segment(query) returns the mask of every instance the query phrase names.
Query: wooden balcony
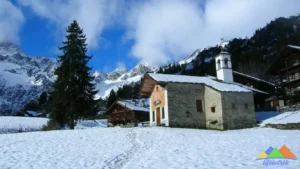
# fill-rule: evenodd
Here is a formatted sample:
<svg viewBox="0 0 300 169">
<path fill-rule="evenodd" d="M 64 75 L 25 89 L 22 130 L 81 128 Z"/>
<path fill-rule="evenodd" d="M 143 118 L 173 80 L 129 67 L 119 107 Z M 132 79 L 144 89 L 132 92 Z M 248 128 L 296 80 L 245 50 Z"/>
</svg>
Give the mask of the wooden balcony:
<svg viewBox="0 0 300 169">
<path fill-rule="evenodd" d="M 292 75 L 291 74 L 287 77 L 289 77 L 289 81 L 291 82 L 295 81 L 300 80 L 300 72 L 298 72 Z"/>
<path fill-rule="evenodd" d="M 300 94 L 300 88 L 296 88 L 294 89 L 293 89 L 289 91 L 286 92 L 286 95 L 289 96 L 299 96 Z"/>
</svg>

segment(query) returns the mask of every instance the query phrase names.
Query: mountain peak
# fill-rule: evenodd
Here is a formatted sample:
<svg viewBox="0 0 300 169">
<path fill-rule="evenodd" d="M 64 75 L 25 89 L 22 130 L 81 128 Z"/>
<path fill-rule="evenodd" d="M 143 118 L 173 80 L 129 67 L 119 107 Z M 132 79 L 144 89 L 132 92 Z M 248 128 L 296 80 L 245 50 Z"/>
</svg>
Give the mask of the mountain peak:
<svg viewBox="0 0 300 169">
<path fill-rule="evenodd" d="M 111 72 L 127 72 L 127 69 L 125 68 L 116 68 L 116 69 Z"/>
<path fill-rule="evenodd" d="M 19 46 L 13 43 L 9 42 L 0 42 L 0 47 L 11 48 L 15 48 L 20 50 Z"/>
<path fill-rule="evenodd" d="M 102 73 L 101 72 L 96 70 L 92 75 L 95 77 L 97 77 L 101 75 Z"/>
<path fill-rule="evenodd" d="M 188 55 L 177 62 L 177 63 L 181 64 L 180 65 L 189 63 L 193 60 L 197 58 L 195 57 L 199 56 L 197 55 L 203 50 L 199 48 L 200 49 L 196 49 L 192 54 Z"/>
<path fill-rule="evenodd" d="M 115 70 L 107 74 L 108 79 L 111 80 L 115 80 L 122 76 L 123 74 L 127 73 L 127 70 L 125 69 L 120 68 L 116 68 Z"/>
</svg>

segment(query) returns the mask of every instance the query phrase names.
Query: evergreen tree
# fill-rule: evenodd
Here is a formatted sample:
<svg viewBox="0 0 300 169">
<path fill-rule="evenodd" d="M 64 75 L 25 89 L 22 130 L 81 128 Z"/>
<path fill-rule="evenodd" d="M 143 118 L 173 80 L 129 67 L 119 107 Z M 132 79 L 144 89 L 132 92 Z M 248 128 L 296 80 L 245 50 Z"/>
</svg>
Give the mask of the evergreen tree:
<svg viewBox="0 0 300 169">
<path fill-rule="evenodd" d="M 133 99 L 138 99 L 140 96 L 140 83 L 136 83 L 133 87 L 132 89 L 132 93 Z"/>
<path fill-rule="evenodd" d="M 45 105 L 48 99 L 48 95 L 47 92 L 44 92 L 40 95 L 39 100 L 39 106 L 41 106 Z"/>
<path fill-rule="evenodd" d="M 81 29 L 76 21 L 73 21 L 70 25 L 67 30 L 66 41 L 64 42 L 62 47 L 59 47 L 59 50 L 63 52 L 63 55 L 59 56 L 59 61 L 61 65 L 56 69 L 55 74 L 57 78 L 54 84 L 54 90 L 52 93 L 53 97 L 52 110 L 50 116 L 53 120 L 54 118 L 63 128 L 67 123 L 73 130 L 77 121 L 95 115 L 97 110 L 96 105 L 96 101 L 94 100 L 94 96 L 97 92 L 95 89 L 95 84 L 92 83 L 94 77 L 90 75 L 89 71 L 92 69 L 86 65 L 91 58 L 91 56 L 86 56 L 87 48 L 86 39 L 82 29 Z"/>
<path fill-rule="evenodd" d="M 133 97 L 132 93 L 133 95 L 132 90 L 132 86 L 130 85 L 124 85 L 123 88 L 124 94 L 124 98 L 122 99 L 130 99 Z"/>
<path fill-rule="evenodd" d="M 27 111 L 27 110 L 34 111 L 38 111 L 39 105 L 38 101 L 36 100 L 32 100 L 24 106 L 24 110 Z"/>
<path fill-rule="evenodd" d="M 116 100 L 117 102 L 117 96 L 115 92 L 113 91 L 115 90 L 111 90 L 110 94 L 107 100 L 107 103 L 106 108 L 109 108 Z"/>
<path fill-rule="evenodd" d="M 162 67 L 160 67 L 157 73 L 163 73 L 163 71 Z"/>
<path fill-rule="evenodd" d="M 118 98 L 124 99 L 125 97 L 125 96 L 124 92 L 123 87 L 120 87 L 117 92 L 117 94 L 116 94 Z"/>
</svg>

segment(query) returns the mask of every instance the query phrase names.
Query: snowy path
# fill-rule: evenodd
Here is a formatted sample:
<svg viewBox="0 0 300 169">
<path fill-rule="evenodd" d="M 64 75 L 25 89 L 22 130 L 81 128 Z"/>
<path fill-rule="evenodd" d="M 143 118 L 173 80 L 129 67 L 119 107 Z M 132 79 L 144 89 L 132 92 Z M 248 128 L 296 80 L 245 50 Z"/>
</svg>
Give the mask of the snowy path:
<svg viewBox="0 0 300 169">
<path fill-rule="evenodd" d="M 130 142 L 132 146 L 131 148 L 123 153 L 122 153 L 111 159 L 107 161 L 105 161 L 106 165 L 106 166 L 102 168 L 107 169 L 118 169 L 120 168 L 129 161 L 140 148 L 141 144 L 139 140 L 137 138 L 137 132 L 133 129 L 131 129 L 126 135 L 127 138 Z"/>
<path fill-rule="evenodd" d="M 300 151 L 300 147 L 298 143 L 300 140 L 300 131 L 287 131 L 271 129 L 252 129 L 228 131 L 217 131 L 190 129 L 158 128 L 146 128 L 142 129 L 135 129 L 140 131 L 138 137 L 141 142 L 141 147 L 137 153 L 122 167 L 125 169 L 136 169 L 143 168 L 148 169 L 165 168 L 172 169 L 185 168 L 190 169 L 199 168 L 203 169 L 218 168 L 223 168 L 238 169 L 242 168 L 249 169 L 263 168 L 263 161 L 259 161 L 255 160 L 257 156 L 261 151 L 265 151 L 270 146 L 279 148 L 284 144 L 288 146 L 296 155 L 299 159 Z M 285 166 L 280 168 L 300 168 L 300 160 L 292 160 L 289 166 Z"/>
<path fill-rule="evenodd" d="M 276 168 L 292 168 L 296 169 L 300 168 L 300 147 L 299 143 L 300 139 L 300 131 L 294 130 L 281 130 L 262 128 L 227 131 L 215 131 L 205 130 L 150 127 L 148 128 L 95 128 L 82 130 L 68 131 L 55 131 L 0 135 L 0 169 L 12 168 L 11 169 L 23 168 L 27 169 L 32 168 L 41 168 L 45 169 L 52 168 L 70 168 L 74 169 L 89 168 L 116 169 L 120 168 L 127 169 L 133 169 L 148 168 L 152 169 L 161 168 L 175 169 L 182 168 L 187 168 L 191 169 L 196 168 L 223 168 L 238 169 L 243 168 L 248 169 L 263 168 L 263 161 L 254 160 L 261 151 L 265 151 L 270 145 L 279 149 L 282 145 L 286 144 L 298 158 L 297 160 L 292 160 L 288 166 Z"/>
</svg>

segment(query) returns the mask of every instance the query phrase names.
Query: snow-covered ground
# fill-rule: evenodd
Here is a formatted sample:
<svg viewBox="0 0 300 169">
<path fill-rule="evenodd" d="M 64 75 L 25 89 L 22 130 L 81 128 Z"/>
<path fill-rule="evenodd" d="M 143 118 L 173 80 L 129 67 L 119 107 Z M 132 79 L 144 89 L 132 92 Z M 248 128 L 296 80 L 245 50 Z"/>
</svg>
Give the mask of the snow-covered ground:
<svg viewBox="0 0 300 169">
<path fill-rule="evenodd" d="M 288 112 L 282 113 L 274 117 L 269 118 L 263 121 L 260 125 L 261 126 L 265 126 L 267 124 L 279 124 L 296 123 L 300 123 L 300 111 L 296 111 L 292 112 Z"/>
<path fill-rule="evenodd" d="M 7 116 L 0 116 L 0 134 L 7 133 L 16 133 L 22 131 L 22 132 L 37 131 L 41 129 L 43 125 L 47 124 L 48 118 L 27 117 L 25 117 Z"/>
<path fill-rule="evenodd" d="M 80 168 L 123 168 L 127 169 L 152 168 L 166 168 L 170 169 L 187 168 L 223 168 L 238 169 L 242 168 L 253 169 L 265 167 L 262 160 L 256 160 L 257 155 L 271 146 L 278 148 L 285 144 L 298 158 L 300 154 L 300 131 L 296 130 L 280 130 L 265 128 L 257 128 L 240 130 L 224 131 L 216 131 L 206 130 L 151 127 L 147 128 L 94 128 L 83 130 L 38 132 L 0 135 L 0 164 L 1 168 L 21 168 L 25 169 L 30 168 L 70 168 L 75 169 Z M 296 160 L 290 160 L 289 165 L 276 168 L 299 168 L 300 164 L 300 159 Z"/>
<path fill-rule="evenodd" d="M 46 125 L 48 121 L 48 118 L 28 117 L 7 116 L 0 116 L 0 134 L 14 133 L 23 132 L 39 131 L 42 129 L 43 125 Z M 98 120 L 89 120 L 79 121 L 75 128 L 76 129 L 98 128 L 101 127 L 107 127 L 107 119 L 100 119 Z"/>
<path fill-rule="evenodd" d="M 78 122 L 78 123 L 75 128 L 76 129 L 83 129 L 92 128 L 103 127 L 107 127 L 108 124 L 107 119 L 102 119 L 98 120 L 86 120 Z"/>
</svg>

